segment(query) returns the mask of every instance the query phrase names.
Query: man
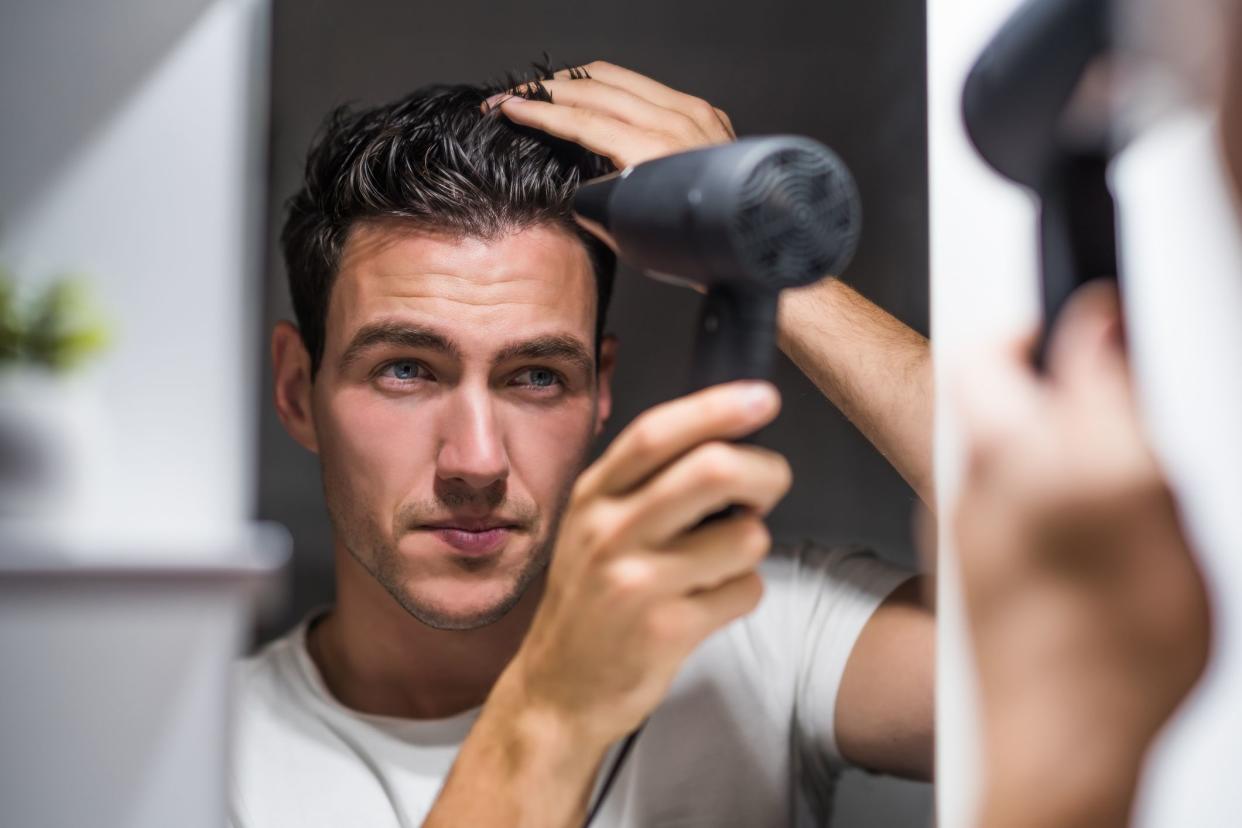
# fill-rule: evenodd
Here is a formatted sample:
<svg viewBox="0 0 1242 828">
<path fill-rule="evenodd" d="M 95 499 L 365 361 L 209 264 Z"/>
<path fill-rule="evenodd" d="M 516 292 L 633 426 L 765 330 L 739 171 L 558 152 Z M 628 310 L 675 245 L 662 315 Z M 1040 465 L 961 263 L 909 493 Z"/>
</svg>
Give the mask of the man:
<svg viewBox="0 0 1242 828">
<path fill-rule="evenodd" d="M 498 98 L 477 87 L 432 87 L 384 108 L 334 117 L 310 154 L 305 188 L 294 199 L 282 238 L 299 326 L 281 323 L 272 335 L 276 407 L 289 433 L 320 458 L 335 540 L 338 603 L 241 666 L 238 677 L 239 720 L 231 815 L 234 825 L 578 825 L 621 739 L 649 720 L 607 797 L 596 825 L 783 825 L 808 815 L 824 820 L 834 777 L 842 762 L 926 779 L 931 763 L 932 622 L 907 575 L 859 553 L 808 548 L 764 562 L 770 543 L 762 519 L 790 486 L 788 465 L 772 451 L 731 442 L 772 420 L 780 401 L 767 383 L 733 383 L 659 406 L 635 420 L 594 465 L 582 471 L 590 445 L 608 420 L 616 341 L 601 335 L 612 271 L 609 251 L 574 225 L 567 205 L 578 180 L 603 171 L 598 155 L 620 166 L 732 137 L 727 116 L 705 103 L 622 68 L 594 63 Z M 792 295 L 782 309 L 782 346 L 925 495 L 930 489 L 930 382 L 926 341 L 837 282 Z M 743 506 L 733 517 L 702 524 L 729 503 Z"/>
</svg>

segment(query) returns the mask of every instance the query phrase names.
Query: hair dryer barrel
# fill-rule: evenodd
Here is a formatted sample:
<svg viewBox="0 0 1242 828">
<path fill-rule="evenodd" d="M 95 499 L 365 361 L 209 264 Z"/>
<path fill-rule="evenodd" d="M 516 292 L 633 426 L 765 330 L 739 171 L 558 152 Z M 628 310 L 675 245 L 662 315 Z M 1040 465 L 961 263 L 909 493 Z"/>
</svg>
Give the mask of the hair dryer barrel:
<svg viewBox="0 0 1242 828">
<path fill-rule="evenodd" d="M 1085 69 L 1108 45 L 1111 21 L 1109 0 L 1027 0 L 985 49 L 967 78 L 963 92 L 963 117 L 967 133 L 982 157 L 999 173 L 1020 184 L 1037 190 L 1044 185 L 1062 147 L 1065 108 L 1082 80 Z"/>
<path fill-rule="evenodd" d="M 623 258 L 641 269 L 674 275 L 707 286 L 722 282 L 740 282 L 771 291 L 809 284 L 829 275 L 841 274 L 853 256 L 861 230 L 861 211 L 857 189 L 847 167 L 830 149 L 811 139 L 793 136 L 772 136 L 747 139 L 656 159 L 582 186 L 574 202 L 577 213 L 604 226 L 615 240 Z"/>
</svg>

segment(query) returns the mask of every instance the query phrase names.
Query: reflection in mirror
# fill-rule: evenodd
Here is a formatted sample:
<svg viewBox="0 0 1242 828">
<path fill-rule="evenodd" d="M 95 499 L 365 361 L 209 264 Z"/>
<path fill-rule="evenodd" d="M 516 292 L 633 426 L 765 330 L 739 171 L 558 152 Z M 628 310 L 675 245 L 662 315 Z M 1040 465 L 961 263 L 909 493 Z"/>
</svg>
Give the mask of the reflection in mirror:
<svg viewBox="0 0 1242 828">
<path fill-rule="evenodd" d="M 917 503 L 931 501 L 931 389 L 927 326 L 923 12 L 919 4 L 815 7 L 780 2 L 760 16 L 737 3 L 631 4 L 620 19 L 586 7 L 565 18 L 548 4 L 508 9 L 470 2 L 438 7 L 375 0 L 326 4 L 313 16 L 292 2 L 275 6 L 267 308 L 271 345 L 258 458 L 260 514 L 289 526 L 295 540 L 293 587 L 284 616 L 265 623 L 240 674 L 230 800 L 237 828 L 274 824 L 296 810 L 307 824 L 479 824 L 521 812 L 536 824 L 659 825 L 674 813 L 707 824 L 926 825 L 930 815 L 933 617 L 922 605 L 911 527 Z M 612 231 L 619 258 L 573 219 L 575 184 L 629 166 L 595 219 Z M 807 135 L 751 160 L 737 136 Z M 644 266 L 712 287 L 708 295 L 641 276 Z M 849 267 L 856 227 L 860 202 L 864 229 Z M 821 280 L 790 276 L 813 263 Z"/>
</svg>

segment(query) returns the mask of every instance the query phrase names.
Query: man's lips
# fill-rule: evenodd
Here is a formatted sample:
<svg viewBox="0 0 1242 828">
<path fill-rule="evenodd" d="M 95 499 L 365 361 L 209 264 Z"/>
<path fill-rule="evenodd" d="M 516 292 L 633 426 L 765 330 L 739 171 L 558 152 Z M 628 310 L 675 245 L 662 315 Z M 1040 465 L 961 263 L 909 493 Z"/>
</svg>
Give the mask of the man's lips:
<svg viewBox="0 0 1242 828">
<path fill-rule="evenodd" d="M 419 525 L 420 529 L 436 530 L 441 529 L 453 529 L 471 532 L 482 532 L 497 529 L 513 529 L 519 527 L 515 521 L 495 517 L 481 518 L 453 518 L 440 521 L 432 521 Z"/>
<path fill-rule="evenodd" d="M 492 520 L 458 520 L 427 524 L 417 527 L 421 530 L 430 532 L 443 542 L 461 553 L 469 555 L 485 555 L 497 551 L 505 545 L 513 530 L 520 528 L 515 524 Z"/>
</svg>

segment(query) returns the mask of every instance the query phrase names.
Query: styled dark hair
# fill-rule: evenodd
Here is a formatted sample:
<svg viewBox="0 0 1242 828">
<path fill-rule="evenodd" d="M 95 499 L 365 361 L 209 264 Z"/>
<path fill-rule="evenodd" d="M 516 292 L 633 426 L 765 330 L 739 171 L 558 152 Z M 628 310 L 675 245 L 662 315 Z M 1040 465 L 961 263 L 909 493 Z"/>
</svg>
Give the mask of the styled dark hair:
<svg viewBox="0 0 1242 828">
<path fill-rule="evenodd" d="M 546 66 L 539 66 L 531 79 L 510 78 L 494 85 L 435 85 L 423 87 L 394 102 L 367 109 L 338 108 L 327 117 L 311 147 L 306 164 L 304 186 L 289 200 L 281 240 L 294 310 L 314 376 L 322 360 L 328 302 L 347 235 L 357 222 L 393 217 L 428 230 L 488 239 L 543 223 L 561 226 L 582 240 L 592 261 L 597 288 L 596 350 L 597 357 L 615 272 L 615 257 L 608 247 L 574 223 L 570 201 L 580 181 L 612 170 L 610 162 L 574 144 L 513 123 L 497 111 L 481 112 L 481 103 L 490 96 L 525 82 L 523 96 L 546 101 L 551 97 L 538 80 L 549 76 Z"/>
</svg>

